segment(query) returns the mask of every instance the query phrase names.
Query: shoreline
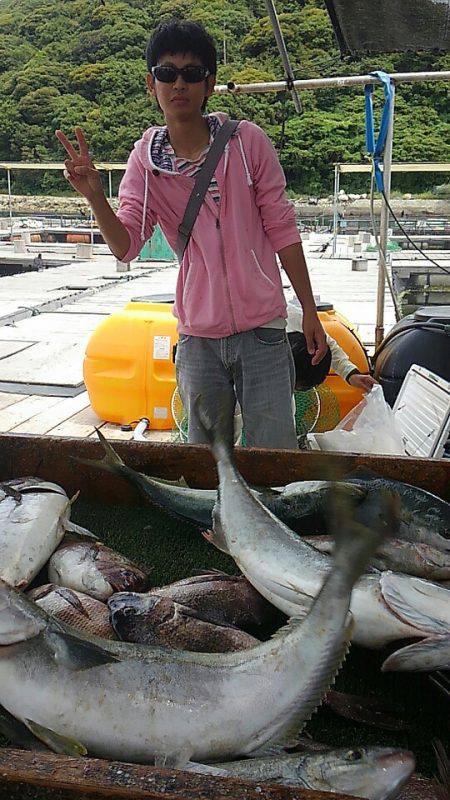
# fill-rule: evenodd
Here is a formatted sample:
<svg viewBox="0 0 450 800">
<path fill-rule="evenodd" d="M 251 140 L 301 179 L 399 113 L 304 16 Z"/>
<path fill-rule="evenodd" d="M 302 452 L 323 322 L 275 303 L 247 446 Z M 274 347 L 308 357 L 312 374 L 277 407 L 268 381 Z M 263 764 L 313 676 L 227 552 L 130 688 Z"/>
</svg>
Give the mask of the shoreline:
<svg viewBox="0 0 450 800">
<path fill-rule="evenodd" d="M 82 218 L 90 218 L 90 205 L 80 196 L 59 196 L 11 195 L 11 204 L 13 215 L 42 214 L 58 214 L 78 216 Z M 395 197 L 391 200 L 391 205 L 395 213 L 405 216 L 434 216 L 450 218 L 450 199 L 430 199 Z M 319 198 L 316 205 L 304 201 L 294 200 L 297 216 L 304 217 L 331 216 L 333 212 L 332 198 Z M 359 198 L 355 199 L 339 200 L 339 212 L 346 218 L 369 216 L 370 212 L 370 199 Z M 0 194 L 0 215 L 4 217 L 9 215 L 9 199 L 7 194 Z M 381 199 L 376 199 L 374 204 L 376 215 L 380 212 L 382 204 Z M 118 198 L 114 197 L 111 202 L 113 209 L 118 209 Z"/>
</svg>

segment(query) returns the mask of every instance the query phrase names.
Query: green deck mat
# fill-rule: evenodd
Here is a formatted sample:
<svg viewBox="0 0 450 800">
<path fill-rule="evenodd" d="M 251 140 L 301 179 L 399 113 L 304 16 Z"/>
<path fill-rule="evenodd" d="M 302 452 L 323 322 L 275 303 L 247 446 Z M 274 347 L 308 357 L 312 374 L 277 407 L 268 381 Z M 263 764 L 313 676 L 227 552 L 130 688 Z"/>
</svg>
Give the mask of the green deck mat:
<svg viewBox="0 0 450 800">
<path fill-rule="evenodd" d="M 362 744 L 390 745 L 413 750 L 417 760 L 417 771 L 432 776 L 436 771 L 432 740 L 436 738 L 448 743 L 448 713 L 443 696 L 432 685 L 425 674 L 380 673 L 380 666 L 388 651 L 369 651 L 353 646 L 347 659 L 336 680 L 335 689 L 366 697 L 379 698 L 393 716 L 410 722 L 411 728 L 406 731 L 390 731 L 345 720 L 323 707 L 315 713 L 305 729 L 312 738 L 332 745 L 353 747 Z M 162 585 L 196 573 L 203 569 L 214 568 L 236 573 L 237 569 L 233 560 L 219 551 L 207 542 L 196 527 L 169 516 L 161 510 L 150 506 L 104 506 L 77 501 L 73 509 L 72 519 L 98 535 L 106 544 L 138 562 L 151 568 L 152 585 Z M 36 800 L 59 799 L 59 793 L 49 793 L 42 790 L 29 790 L 25 795 L 22 790 L 20 796 Z M 11 788 L 2 790 L 0 785 L 0 800 L 8 800 L 14 796 Z"/>
</svg>

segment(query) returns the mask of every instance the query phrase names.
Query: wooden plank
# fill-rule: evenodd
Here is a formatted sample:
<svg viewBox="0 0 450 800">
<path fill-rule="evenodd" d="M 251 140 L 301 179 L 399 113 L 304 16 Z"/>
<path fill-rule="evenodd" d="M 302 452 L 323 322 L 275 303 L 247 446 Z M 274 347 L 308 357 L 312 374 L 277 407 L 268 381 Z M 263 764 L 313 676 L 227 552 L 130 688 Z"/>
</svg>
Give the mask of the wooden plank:
<svg viewBox="0 0 450 800">
<path fill-rule="evenodd" d="M 105 423 L 101 429 L 102 433 L 107 439 L 116 440 L 131 440 L 133 437 L 133 431 L 122 431 L 120 425 Z M 145 435 L 146 441 L 151 442 L 169 443 L 173 442 L 175 432 L 171 430 L 146 430 Z M 95 430 L 90 438 L 96 438 Z"/>
<path fill-rule="evenodd" d="M 349 454 L 236 448 L 235 457 L 238 468 L 248 482 L 262 486 L 279 486 L 298 480 L 314 480 L 327 478 L 331 474 L 338 479 L 361 467 L 385 476 L 423 488 L 450 501 L 450 459 L 420 459 L 392 456 L 370 456 Z M 73 495 L 83 482 L 83 498 L 108 505 L 138 503 L 138 493 L 123 479 L 102 473 L 83 465 L 74 470 L 71 456 L 95 459 L 102 458 L 102 447 L 93 438 L 75 439 L 50 436 L 41 437 L 6 433 L 1 438 L 0 480 L 12 478 L 20 474 L 36 474 L 45 479 L 56 481 Z M 173 480 L 183 476 L 190 485 L 207 488 L 217 485 L 216 471 L 210 448 L 203 446 L 152 443 L 131 441 L 117 441 L 115 448 L 128 467 L 144 473 Z"/>
<path fill-rule="evenodd" d="M 103 421 L 96 415 L 92 408 L 88 406 L 56 426 L 48 431 L 53 436 L 76 437 L 83 438 L 88 437 L 95 432 L 95 428 L 101 426 Z"/>
<path fill-rule="evenodd" d="M 29 419 L 39 412 L 49 408 L 57 403 L 61 399 L 57 397 L 53 397 L 29 395 L 23 400 L 12 405 L 10 405 L 0 413 L 0 432 L 7 432 Z"/>
<path fill-rule="evenodd" d="M 14 428 L 14 433 L 44 434 L 72 417 L 79 412 L 91 405 L 86 391 L 74 397 L 60 399 L 51 409 L 47 409 L 37 414 Z"/>
<path fill-rule="evenodd" d="M 14 404 L 25 400 L 27 396 L 22 394 L 11 393 L 5 392 L 0 392 L 0 411 Z"/>
<path fill-rule="evenodd" d="M 88 334 L 80 336 L 67 337 L 59 335 L 54 340 L 37 342 L 33 347 L 11 356 L 9 358 L 0 360 L 0 380 L 8 382 L 37 383 L 71 386 L 78 386 L 83 380 L 82 367 Z"/>
<path fill-rule="evenodd" d="M 6 785 L 11 785 L 23 783 L 28 786 L 73 790 L 77 793 L 127 800 L 236 800 L 350 800 L 350 796 L 319 791 L 289 788 L 281 786 L 258 784 L 252 782 L 194 774 L 185 772 L 90 758 L 80 759 L 51 754 L 21 751 L 8 748 L 0 748 L 0 776 Z"/>
<path fill-rule="evenodd" d="M 0 340 L 0 359 L 5 359 L 12 355 L 22 351 L 30 347 L 35 344 L 35 342 L 31 342 L 8 340 Z"/>
</svg>

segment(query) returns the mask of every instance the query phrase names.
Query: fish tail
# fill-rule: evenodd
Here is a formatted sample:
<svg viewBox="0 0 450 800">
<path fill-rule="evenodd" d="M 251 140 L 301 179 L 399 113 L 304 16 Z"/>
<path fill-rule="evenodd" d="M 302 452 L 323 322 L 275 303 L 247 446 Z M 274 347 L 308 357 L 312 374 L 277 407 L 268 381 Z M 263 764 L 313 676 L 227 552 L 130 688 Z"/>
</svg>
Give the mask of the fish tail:
<svg viewBox="0 0 450 800">
<path fill-rule="evenodd" d="M 95 467 L 114 474 L 123 474 L 123 471 L 127 469 L 125 464 L 105 437 L 97 427 L 96 432 L 105 452 L 103 459 L 89 459 L 72 456 L 72 459 L 79 463 L 92 467 Z"/>
<path fill-rule="evenodd" d="M 219 413 L 216 419 L 211 419 L 202 396 L 198 394 L 194 401 L 194 406 L 203 427 L 211 447 L 212 452 L 217 462 L 230 459 L 233 445 L 233 442 L 227 441 L 226 430 L 226 411 L 224 406 L 220 407 Z"/>
<path fill-rule="evenodd" d="M 381 490 L 377 500 L 377 507 L 376 512 L 371 519 L 371 524 L 363 524 L 356 519 L 355 499 L 350 496 L 336 484 L 332 492 L 329 512 L 331 521 L 330 529 L 335 539 L 335 568 L 345 575 L 350 586 L 354 584 L 365 570 L 372 556 L 385 537 L 398 527 L 398 509 L 394 497 L 389 493 Z"/>
</svg>

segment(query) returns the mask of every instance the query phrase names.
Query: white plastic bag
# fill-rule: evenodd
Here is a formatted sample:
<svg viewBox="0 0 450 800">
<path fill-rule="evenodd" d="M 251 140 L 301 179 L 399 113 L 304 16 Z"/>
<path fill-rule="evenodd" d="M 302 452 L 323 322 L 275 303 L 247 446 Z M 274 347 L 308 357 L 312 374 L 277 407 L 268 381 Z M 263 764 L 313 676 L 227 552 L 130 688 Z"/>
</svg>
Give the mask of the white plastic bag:
<svg viewBox="0 0 450 800">
<path fill-rule="evenodd" d="M 375 385 L 359 404 L 353 408 L 334 430 L 323 433 L 308 434 L 307 439 L 312 449 L 356 453 L 406 455 L 400 430 L 396 422 L 394 413 L 384 398 L 383 391 L 381 385 Z"/>
</svg>

